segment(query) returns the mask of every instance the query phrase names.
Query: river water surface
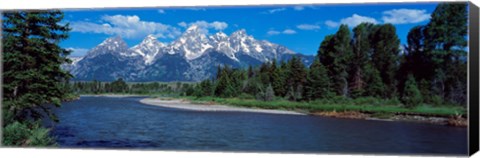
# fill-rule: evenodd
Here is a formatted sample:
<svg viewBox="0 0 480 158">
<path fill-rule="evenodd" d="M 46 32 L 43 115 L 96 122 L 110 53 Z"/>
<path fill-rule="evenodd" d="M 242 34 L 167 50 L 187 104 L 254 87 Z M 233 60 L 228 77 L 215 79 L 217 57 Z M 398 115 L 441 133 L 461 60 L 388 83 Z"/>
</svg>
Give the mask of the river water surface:
<svg viewBox="0 0 480 158">
<path fill-rule="evenodd" d="M 98 148 L 174 150 L 212 151 L 243 151 L 268 152 L 348 153 L 377 153 L 390 154 L 465 155 L 467 151 L 467 130 L 464 128 L 418 123 L 379 121 L 330 118 L 315 116 L 271 114 L 239 112 L 204 112 L 173 109 L 143 104 L 139 102 L 140 97 L 115 98 L 111 97 L 84 97 L 75 101 L 63 103 L 61 108 L 55 110 L 60 122 L 55 124 L 47 121 L 45 125 L 53 128 L 52 132 L 61 148 Z"/>
</svg>

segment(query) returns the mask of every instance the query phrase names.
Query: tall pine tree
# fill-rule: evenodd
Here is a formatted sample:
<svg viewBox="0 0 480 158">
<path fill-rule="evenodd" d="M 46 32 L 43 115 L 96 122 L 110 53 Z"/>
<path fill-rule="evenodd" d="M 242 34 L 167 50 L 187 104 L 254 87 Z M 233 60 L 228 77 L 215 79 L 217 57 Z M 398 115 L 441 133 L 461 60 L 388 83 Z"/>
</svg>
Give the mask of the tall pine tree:
<svg viewBox="0 0 480 158">
<path fill-rule="evenodd" d="M 326 36 L 319 49 L 318 54 L 320 58 L 321 63 L 326 66 L 327 70 L 332 82 L 333 87 L 337 95 L 348 96 L 348 72 L 347 68 L 349 60 L 351 59 L 352 53 L 350 31 L 347 25 L 342 24 L 336 34 L 332 35 Z"/>
<path fill-rule="evenodd" d="M 323 65 L 321 63 L 318 58 L 316 58 L 310 67 L 309 72 L 308 70 L 306 89 L 306 97 L 308 100 L 312 100 L 326 98 L 330 96 L 331 95 L 330 86 L 330 80 L 328 77 L 327 71 Z"/>
<path fill-rule="evenodd" d="M 41 119 L 41 111 L 45 112 L 53 118 L 56 118 L 45 105 L 45 103 L 54 103 L 54 105 L 60 106 L 60 102 L 66 95 L 62 90 L 62 83 L 67 81 L 72 77 L 69 73 L 61 69 L 61 65 L 71 61 L 66 57 L 71 53 L 58 45 L 61 41 L 67 39 L 70 28 L 68 24 L 60 24 L 63 18 L 63 14 L 59 11 L 32 11 L 28 12 L 18 11 L 4 12 L 2 22 L 3 32 L 3 49 L 3 99 L 4 125 L 16 121 L 23 121 L 28 118 Z"/>
<path fill-rule="evenodd" d="M 400 41 L 396 33 L 395 27 L 391 24 L 385 24 L 378 27 L 373 35 L 372 39 L 373 51 L 372 58 L 372 62 L 374 66 L 380 73 L 381 78 L 383 82 L 387 88 L 384 97 L 391 97 L 395 96 L 397 92 L 396 88 L 397 82 L 395 78 L 397 70 L 399 65 L 398 61 L 399 59 L 398 55 L 399 53 Z"/>
<path fill-rule="evenodd" d="M 354 60 L 350 60 L 349 65 L 350 72 L 349 75 L 349 84 L 350 96 L 355 98 L 364 95 L 366 83 L 366 77 L 365 72 L 366 66 L 369 62 L 369 56 L 371 52 L 371 47 L 369 38 L 371 33 L 371 31 L 375 24 L 369 23 L 362 23 L 358 25 L 353 29 L 353 38 L 352 42 L 353 52 L 353 56 L 352 54 Z"/>
</svg>

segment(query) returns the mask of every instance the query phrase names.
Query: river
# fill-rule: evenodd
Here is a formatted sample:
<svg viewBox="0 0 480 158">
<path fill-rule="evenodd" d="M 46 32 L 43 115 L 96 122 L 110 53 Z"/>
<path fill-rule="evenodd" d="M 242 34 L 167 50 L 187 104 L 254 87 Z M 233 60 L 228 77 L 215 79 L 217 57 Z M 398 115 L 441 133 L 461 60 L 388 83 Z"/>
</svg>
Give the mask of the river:
<svg viewBox="0 0 480 158">
<path fill-rule="evenodd" d="M 467 155 L 467 128 L 418 123 L 343 119 L 304 115 L 291 115 L 256 113 L 240 112 L 205 112 L 174 109 L 148 105 L 140 103 L 141 97 L 126 97 L 122 98 L 108 97 L 89 97 L 83 96 L 79 100 L 63 103 L 62 107 L 54 110 L 61 122 L 56 123 L 44 122 L 45 126 L 53 128 L 51 134 L 56 138 L 60 148 L 93 148 L 179 150 L 200 151 L 235 151 L 305 153 L 371 153 L 390 154 Z"/>
</svg>

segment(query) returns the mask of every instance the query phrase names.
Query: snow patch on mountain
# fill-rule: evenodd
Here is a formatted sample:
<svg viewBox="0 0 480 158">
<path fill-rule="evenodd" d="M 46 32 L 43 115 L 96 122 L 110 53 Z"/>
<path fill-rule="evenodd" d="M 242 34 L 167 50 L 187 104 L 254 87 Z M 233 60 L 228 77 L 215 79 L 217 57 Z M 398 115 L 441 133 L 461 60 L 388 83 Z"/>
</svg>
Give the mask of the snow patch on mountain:
<svg viewBox="0 0 480 158">
<path fill-rule="evenodd" d="M 238 30 L 229 35 L 222 32 L 207 35 L 198 25 L 191 25 L 180 37 L 168 44 L 159 42 L 154 35 L 148 35 L 138 44 L 130 48 L 127 45 L 119 36 L 112 37 L 107 39 L 94 48 L 87 52 L 86 57 L 75 59 L 73 63 L 64 67 L 68 70 L 79 80 L 91 79 L 112 80 L 121 77 L 129 81 L 170 81 L 174 80 L 191 81 L 199 81 L 210 77 L 215 74 L 215 67 L 219 65 L 230 65 L 234 67 L 240 67 L 248 65 L 254 65 L 275 60 L 286 60 L 297 53 L 283 46 L 264 40 L 257 40 L 252 36 L 247 34 L 245 29 Z"/>
</svg>

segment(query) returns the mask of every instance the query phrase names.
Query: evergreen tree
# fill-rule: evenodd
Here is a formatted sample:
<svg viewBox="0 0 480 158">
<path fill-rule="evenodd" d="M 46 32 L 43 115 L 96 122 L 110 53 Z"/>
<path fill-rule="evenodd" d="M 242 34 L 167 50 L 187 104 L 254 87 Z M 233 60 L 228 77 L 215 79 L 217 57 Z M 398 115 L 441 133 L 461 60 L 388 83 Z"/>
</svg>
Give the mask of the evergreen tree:
<svg viewBox="0 0 480 158">
<path fill-rule="evenodd" d="M 251 65 L 249 65 L 247 75 L 248 73 L 248 78 L 252 78 L 254 75 L 253 69 Z"/>
<path fill-rule="evenodd" d="M 58 107 L 63 99 L 69 94 L 62 90 L 63 86 L 71 77 L 69 73 L 61 69 L 62 64 L 71 62 L 67 57 L 71 52 L 60 47 L 59 43 L 68 38 L 68 33 L 70 30 L 69 24 L 60 24 L 63 18 L 63 13 L 57 10 L 50 11 L 13 11 L 3 12 L 2 24 L 3 62 L 3 94 L 2 100 L 3 127 L 10 129 L 15 129 L 14 123 L 23 125 L 28 124 L 28 130 L 36 130 L 40 128 L 34 124 L 32 125 L 30 121 L 40 120 L 45 112 L 52 120 L 57 120 L 55 115 L 51 112 L 46 103 L 51 103 Z M 4 133 L 3 145 L 16 145 L 14 144 L 6 144 L 5 140 L 11 138 L 13 133 Z M 26 142 L 24 145 L 39 145 L 34 143 L 26 141 L 27 137 L 20 137 L 21 141 Z"/>
<path fill-rule="evenodd" d="M 228 73 L 229 70 L 226 66 L 220 73 L 220 77 L 217 82 L 214 93 L 216 96 L 225 97 L 230 97 L 234 95 L 234 88 L 232 87 L 232 83 Z"/>
<path fill-rule="evenodd" d="M 398 62 L 399 58 L 398 55 L 399 51 L 400 41 L 397 36 L 395 27 L 391 24 L 385 24 L 378 27 L 378 28 L 374 33 L 372 39 L 373 51 L 372 58 L 372 62 L 374 66 L 380 73 L 383 82 L 387 88 L 386 92 L 384 97 L 393 97 L 397 93 L 396 86 L 396 81 L 395 76 L 398 69 Z"/>
<path fill-rule="evenodd" d="M 350 71 L 349 76 L 350 74 L 349 84 L 350 96 L 354 97 L 358 97 L 364 95 L 366 83 L 365 80 L 366 79 L 365 72 L 366 66 L 369 61 L 369 56 L 371 49 L 369 37 L 371 36 L 371 31 L 374 25 L 370 23 L 362 23 L 356 26 L 353 30 L 354 35 L 352 44 L 353 50 L 353 59 L 355 60 L 350 60 L 349 67 Z"/>
<path fill-rule="evenodd" d="M 270 83 L 266 89 L 265 94 L 265 101 L 272 101 L 275 97 L 273 89 L 271 84 Z"/>
<path fill-rule="evenodd" d="M 266 85 L 270 84 L 271 79 L 270 72 L 270 67 L 268 63 L 264 63 L 260 65 L 259 76 L 262 83 L 262 84 Z"/>
<path fill-rule="evenodd" d="M 366 76 L 368 77 L 366 80 L 368 84 L 365 89 L 366 96 L 380 97 L 378 98 L 380 98 L 385 96 L 386 88 L 383 82 L 382 81 L 380 74 L 380 72 L 370 64 L 369 63 L 366 67 Z"/>
<path fill-rule="evenodd" d="M 273 71 L 272 78 L 272 82 L 273 89 L 275 93 L 275 95 L 280 96 L 284 96 L 286 93 L 285 85 L 286 85 L 285 81 L 287 76 L 283 68 L 277 68 Z"/>
<path fill-rule="evenodd" d="M 413 75 L 409 75 L 405 84 L 404 92 L 401 101 L 402 99 L 402 103 L 407 107 L 412 107 L 420 105 L 423 101 L 423 99 L 420 91 L 417 86 L 417 84 Z"/>
<path fill-rule="evenodd" d="M 3 97 L 4 125 L 11 123 L 13 121 L 23 121 L 30 116 L 38 120 L 41 116 L 39 110 L 43 110 L 54 118 L 53 114 L 46 108 L 44 107 L 45 103 L 53 103 L 60 107 L 60 101 L 67 95 L 61 91 L 61 83 L 67 81 L 71 76 L 69 73 L 61 69 L 61 64 L 71 62 L 66 56 L 70 54 L 69 51 L 59 46 L 60 41 L 67 39 L 70 29 L 68 24 L 59 24 L 63 18 L 63 14 L 59 11 L 33 11 L 29 12 L 14 11 L 10 12 L 4 12 L 2 21 L 3 51 Z M 11 116 L 5 119 L 5 114 Z"/>
<path fill-rule="evenodd" d="M 110 84 L 111 88 L 112 88 L 112 92 L 117 93 L 126 93 L 128 91 L 128 87 L 127 83 L 122 79 L 124 78 L 120 78 Z M 146 87 L 142 84 L 138 84 L 140 85 L 138 85 L 136 86 Z M 146 92 L 145 88 L 141 88 L 143 89 L 142 92 L 145 93 L 146 93 L 145 90 Z"/>
<path fill-rule="evenodd" d="M 195 89 L 194 95 L 198 97 L 209 96 L 213 96 L 214 94 L 214 89 L 212 84 L 210 80 L 207 79 L 207 80 L 202 81 L 199 85 L 198 83 Z"/>
<path fill-rule="evenodd" d="M 347 25 L 342 24 L 339 29 L 334 35 L 330 35 L 326 36 L 319 49 L 318 54 L 320 58 L 321 63 L 327 68 L 330 79 L 332 81 L 332 85 L 337 95 L 348 96 L 348 73 L 347 67 L 350 60 L 352 56 L 352 51 L 351 42 L 350 31 Z"/>
<path fill-rule="evenodd" d="M 407 36 L 407 44 L 405 47 L 404 55 L 402 55 L 400 60 L 401 64 L 399 70 L 397 74 L 397 79 L 399 82 L 399 92 L 403 93 L 404 84 L 407 78 L 408 74 L 413 74 L 417 80 L 432 80 L 434 73 L 432 70 L 434 69 L 434 64 L 429 56 L 425 51 L 424 38 L 425 26 L 416 26 L 410 30 Z M 425 90 L 431 90 L 429 88 Z"/>
<path fill-rule="evenodd" d="M 328 77 L 327 71 L 324 66 L 320 63 L 319 59 L 318 58 L 314 60 L 314 61 L 310 67 L 307 77 L 306 92 L 306 98 L 309 100 L 321 99 L 330 96 L 330 80 Z"/>
<path fill-rule="evenodd" d="M 465 69 L 466 67 L 466 57 L 467 53 L 464 49 L 467 45 L 466 35 L 467 37 L 467 3 L 463 2 L 461 3 L 442 3 L 437 6 L 431 17 L 431 21 L 426 25 L 425 34 L 425 46 L 433 61 L 436 70 L 434 70 L 436 76 L 440 76 L 444 74 L 443 80 L 439 79 L 433 79 L 437 82 L 433 84 L 438 92 L 435 94 L 447 99 L 447 101 L 460 104 L 466 103 L 466 100 L 460 98 L 466 98 L 466 92 L 458 89 L 466 89 L 467 82 Z"/>
<path fill-rule="evenodd" d="M 256 96 L 257 100 L 268 101 L 272 101 L 274 98 L 275 97 L 273 89 L 271 85 L 269 84 L 265 90 L 265 91 L 262 90 L 257 93 Z"/>
<path fill-rule="evenodd" d="M 287 74 L 288 72 L 288 77 L 286 78 L 286 82 L 288 85 L 289 86 L 293 86 L 295 87 L 300 86 L 304 86 L 306 82 L 306 74 L 307 74 L 305 66 L 301 60 L 301 59 L 295 56 L 288 62 Z"/>
</svg>

